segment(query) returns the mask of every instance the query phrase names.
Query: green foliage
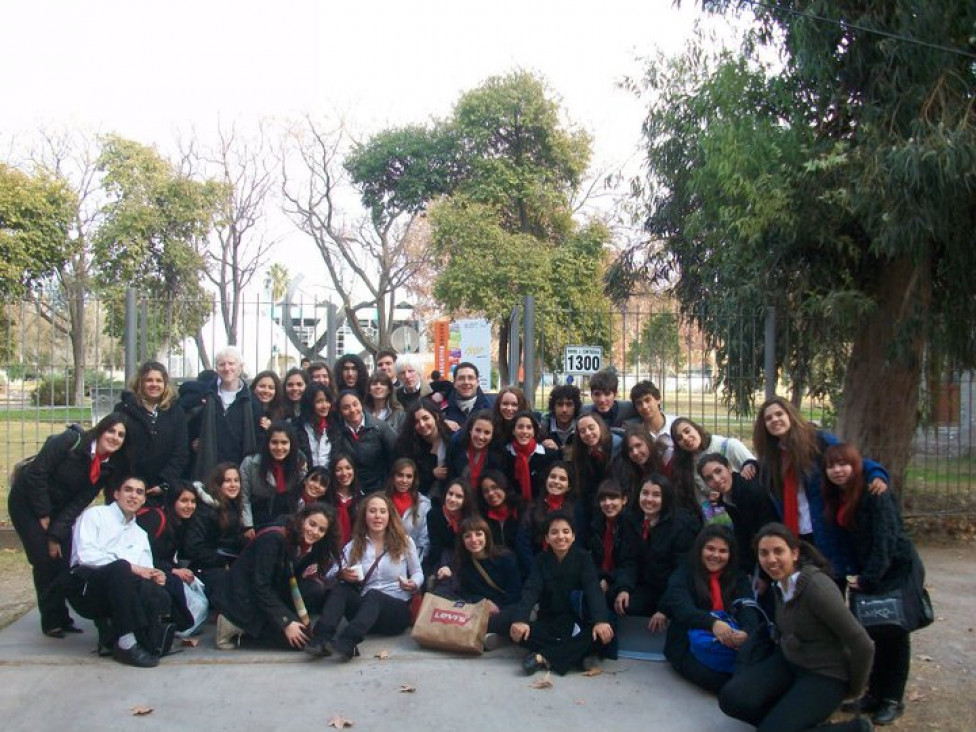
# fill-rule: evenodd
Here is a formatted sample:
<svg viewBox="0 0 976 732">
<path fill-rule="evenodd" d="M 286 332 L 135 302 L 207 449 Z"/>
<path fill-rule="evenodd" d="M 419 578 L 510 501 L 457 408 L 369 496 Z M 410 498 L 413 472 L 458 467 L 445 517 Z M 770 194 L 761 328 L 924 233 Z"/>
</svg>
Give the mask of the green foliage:
<svg viewBox="0 0 976 732">
<path fill-rule="evenodd" d="M 631 341 L 627 354 L 627 363 L 635 367 L 640 363 L 648 366 L 652 374 L 664 376 L 682 369 L 685 361 L 680 336 L 679 319 L 676 314 L 665 312 L 649 314 L 640 329 L 637 337 Z"/>
<path fill-rule="evenodd" d="M 72 219 L 73 195 L 63 181 L 41 174 L 29 175 L 0 163 L 0 297 L 21 296 L 39 279 L 50 274 L 64 262 L 66 254 L 64 245 Z"/>
<path fill-rule="evenodd" d="M 135 285 L 152 310 L 151 351 L 162 343 L 195 333 L 212 313 L 212 298 L 201 285 L 205 264 L 200 251 L 218 216 L 227 194 L 226 185 L 212 181 L 195 181 L 179 173 L 155 149 L 111 134 L 103 139 L 97 168 L 105 174 L 103 184 L 110 200 L 103 210 L 104 220 L 97 232 L 94 244 L 96 280 L 103 290 L 114 314 L 107 327 L 117 335 L 122 329 L 124 286 Z"/>
<path fill-rule="evenodd" d="M 60 372 L 45 375 L 31 393 L 32 404 L 39 406 L 53 406 L 68 405 L 71 401 L 69 397 L 73 384 L 73 377 L 70 372 Z M 88 389 L 97 386 L 108 387 L 112 382 L 106 373 L 96 370 L 85 370 L 85 384 Z"/>
</svg>

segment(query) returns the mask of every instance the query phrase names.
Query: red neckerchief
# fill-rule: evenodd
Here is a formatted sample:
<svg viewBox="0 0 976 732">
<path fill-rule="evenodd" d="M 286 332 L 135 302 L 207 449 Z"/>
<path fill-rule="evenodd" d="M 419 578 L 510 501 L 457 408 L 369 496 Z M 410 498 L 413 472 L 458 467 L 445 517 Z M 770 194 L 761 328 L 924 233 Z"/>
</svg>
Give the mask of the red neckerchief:
<svg viewBox="0 0 976 732">
<path fill-rule="evenodd" d="M 311 549 L 313 545 L 309 544 L 302 540 L 299 546 L 299 557 L 303 556 L 308 553 Z"/>
<path fill-rule="evenodd" d="M 469 445 L 467 449 L 467 455 L 469 470 L 469 481 L 472 486 L 477 486 L 479 478 L 485 462 L 487 453 L 487 447 L 478 453 Z"/>
<path fill-rule="evenodd" d="M 275 490 L 276 494 L 284 494 L 287 489 L 284 472 L 284 467 L 282 462 L 277 460 L 272 460 L 270 470 L 275 481 Z"/>
<path fill-rule="evenodd" d="M 492 508 L 487 511 L 487 517 L 500 523 L 503 523 L 508 520 L 509 516 L 513 513 L 509 508 L 507 504 L 502 504 L 500 507 Z"/>
<path fill-rule="evenodd" d="M 362 423 L 358 429 L 354 428 L 347 423 L 346 425 L 354 440 L 354 441 L 359 442 L 359 430 L 361 430 L 363 426 Z"/>
<path fill-rule="evenodd" d="M 607 518 L 606 525 L 602 541 L 603 545 L 603 557 L 601 569 L 605 573 L 610 574 L 614 572 L 613 543 L 615 530 L 616 520 Z"/>
<path fill-rule="evenodd" d="M 336 494 L 337 504 L 337 513 L 340 532 L 341 544 L 343 547 L 350 540 L 351 534 L 351 518 L 349 514 L 349 510 L 352 504 L 353 500 L 352 496 L 346 497 Z"/>
<path fill-rule="evenodd" d="M 535 452 L 537 445 L 535 439 L 531 439 L 526 445 L 520 445 L 517 441 L 513 440 L 511 446 L 515 454 L 515 475 L 516 481 L 520 486 L 523 499 L 528 502 L 532 500 L 532 493 L 531 476 L 529 466 L 529 457 Z"/>
<path fill-rule="evenodd" d="M 442 506 L 442 511 L 452 532 L 456 535 L 458 533 L 461 520 L 460 510 L 453 513 L 449 512 L 446 506 Z"/>
<path fill-rule="evenodd" d="M 839 501 L 836 518 L 837 524 L 846 529 L 850 529 L 853 523 L 853 518 L 851 510 L 851 505 L 848 500 L 847 493 L 841 493 L 839 497 Z"/>
<path fill-rule="evenodd" d="M 650 519 L 644 517 L 642 524 L 642 538 L 645 542 L 647 540 L 650 533 L 652 527 Z"/>
<path fill-rule="evenodd" d="M 555 495 L 547 493 L 544 499 L 544 503 L 547 511 L 547 513 L 554 511 L 560 510 L 563 506 L 567 494 L 566 493 Z"/>
<path fill-rule="evenodd" d="M 596 460 L 601 463 L 605 461 L 605 454 L 603 450 L 599 447 L 594 447 L 589 450 L 589 455 Z"/>
<path fill-rule="evenodd" d="M 325 433 L 328 423 L 328 416 L 324 417 L 319 417 L 317 425 L 315 430 L 318 435 L 321 435 Z"/>
<path fill-rule="evenodd" d="M 789 460 L 788 454 L 784 453 L 783 494 L 783 517 L 784 523 L 795 535 L 799 537 L 798 481 L 795 470 Z"/>
<path fill-rule="evenodd" d="M 392 500 L 398 513 L 401 517 L 413 506 L 413 497 L 409 491 L 402 492 L 395 489 L 392 496 Z"/>
<path fill-rule="evenodd" d="M 722 598 L 720 580 L 720 572 L 709 572 L 709 588 L 712 607 L 712 611 L 720 611 L 724 610 L 724 603 Z"/>
<path fill-rule="evenodd" d="M 90 481 L 93 486 L 99 481 L 101 473 L 101 467 L 103 462 L 108 460 L 110 454 L 104 454 L 96 452 L 92 459 L 92 461 L 90 465 L 89 474 Z"/>
</svg>

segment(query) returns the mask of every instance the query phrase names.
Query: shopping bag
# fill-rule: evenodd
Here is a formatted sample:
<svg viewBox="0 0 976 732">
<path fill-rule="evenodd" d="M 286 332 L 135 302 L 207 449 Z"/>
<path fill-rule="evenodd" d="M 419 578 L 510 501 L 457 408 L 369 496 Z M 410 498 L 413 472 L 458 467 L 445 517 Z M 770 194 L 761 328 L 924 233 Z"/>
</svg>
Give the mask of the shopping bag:
<svg viewBox="0 0 976 732">
<path fill-rule="evenodd" d="M 462 653 L 479 654 L 483 653 L 489 614 L 487 602 L 483 600 L 477 603 L 466 603 L 441 597 L 428 592 L 424 597 L 415 623 L 411 635 L 419 645 L 426 648 Z"/>
</svg>

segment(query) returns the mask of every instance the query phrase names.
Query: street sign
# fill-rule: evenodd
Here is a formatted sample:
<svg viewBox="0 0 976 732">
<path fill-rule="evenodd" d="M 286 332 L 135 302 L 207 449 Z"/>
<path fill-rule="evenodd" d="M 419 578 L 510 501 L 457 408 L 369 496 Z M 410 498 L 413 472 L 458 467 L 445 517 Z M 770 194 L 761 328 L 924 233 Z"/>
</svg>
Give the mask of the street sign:
<svg viewBox="0 0 976 732">
<path fill-rule="evenodd" d="M 564 374 L 591 375 L 602 368 L 603 349 L 599 346 L 573 345 L 564 347 Z"/>
</svg>

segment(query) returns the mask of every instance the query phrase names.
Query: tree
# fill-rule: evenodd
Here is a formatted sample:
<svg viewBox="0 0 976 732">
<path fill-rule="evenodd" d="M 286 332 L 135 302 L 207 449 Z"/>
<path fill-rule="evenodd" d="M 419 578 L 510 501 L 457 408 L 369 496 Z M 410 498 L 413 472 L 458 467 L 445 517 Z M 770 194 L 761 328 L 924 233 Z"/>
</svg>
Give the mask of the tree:
<svg viewBox="0 0 976 732">
<path fill-rule="evenodd" d="M 30 175 L 0 163 L 0 295 L 4 298 L 22 295 L 44 277 L 49 276 L 64 263 L 65 254 L 63 246 L 71 222 L 72 194 L 63 182 L 42 174 Z"/>
<path fill-rule="evenodd" d="M 267 270 L 264 282 L 265 289 L 270 295 L 273 302 L 278 302 L 285 296 L 290 278 L 290 273 L 286 266 L 275 261 Z"/>
<path fill-rule="evenodd" d="M 358 340 L 373 354 L 382 348 L 390 348 L 390 336 L 393 330 L 397 292 L 403 290 L 425 263 L 424 254 L 409 251 L 410 231 L 419 215 L 416 211 L 395 207 L 372 207 L 369 214 L 347 219 L 339 204 L 349 184 L 347 175 L 341 164 L 341 156 L 348 143 L 341 130 L 328 131 L 307 118 L 304 129 L 293 133 L 286 153 L 301 161 L 304 179 L 289 174 L 289 164 L 282 163 L 285 210 L 297 226 L 312 239 L 324 262 L 335 290 L 339 294 L 342 315 Z M 292 331 L 290 338 L 303 354 L 314 358 L 324 345 L 324 336 L 313 346 L 304 345 Z M 360 311 L 376 312 L 376 330 L 375 335 L 360 323 Z"/>
<path fill-rule="evenodd" d="M 657 312 L 646 315 L 637 335 L 630 343 L 627 353 L 627 360 L 629 365 L 636 367 L 643 363 L 648 366 L 650 373 L 657 376 L 661 381 L 673 371 L 681 370 L 684 363 L 678 315 L 670 312 Z"/>
<path fill-rule="evenodd" d="M 200 253 L 204 257 L 206 278 L 216 287 L 221 318 L 228 345 L 237 345 L 240 313 L 245 289 L 263 265 L 275 242 L 262 225 L 268 201 L 276 182 L 270 163 L 270 153 L 264 127 L 260 125 L 254 138 L 246 138 L 233 126 L 218 128 L 217 143 L 210 149 L 200 148 L 192 139 L 183 152 L 183 173 L 189 177 L 200 174 L 222 181 L 223 185 L 218 215 L 211 236 L 205 241 Z"/>
<path fill-rule="evenodd" d="M 206 266 L 200 252 L 228 195 L 226 184 L 215 181 L 196 181 L 179 172 L 153 148 L 115 135 L 107 135 L 102 140 L 102 150 L 96 166 L 103 175 L 102 184 L 108 199 L 101 212 L 102 220 L 94 240 L 94 268 L 99 286 L 109 297 L 122 298 L 124 283 L 136 283 L 154 314 L 148 339 L 151 351 L 165 348 L 174 340 L 198 334 L 211 312 L 211 299 L 201 282 Z M 123 308 L 115 308 L 114 312 L 121 314 Z M 120 322 L 113 326 L 120 332 Z"/>
<path fill-rule="evenodd" d="M 789 315 L 795 349 L 775 354 L 803 391 L 842 373 L 837 431 L 883 462 L 901 479 L 918 417 L 922 368 L 927 359 L 967 367 L 976 365 L 976 253 L 971 245 L 976 216 L 976 136 L 972 91 L 976 84 L 970 38 L 976 7 L 963 0 L 930 2 L 859 0 L 832 4 L 793 2 L 768 5 L 724 1 L 705 3 L 709 9 L 749 8 L 757 22 L 739 54 L 709 55 L 700 43 L 681 57 L 649 66 L 644 85 L 655 94 L 644 126 L 649 161 L 647 230 L 654 244 L 625 252 L 608 274 L 608 289 L 618 296 L 643 275 L 671 284 L 684 309 L 725 352 L 719 367 L 753 347 L 718 329 L 718 315 L 737 306 L 751 313 L 770 303 Z M 762 65 L 766 43 L 780 50 L 784 62 L 775 69 Z M 756 372 L 748 388 L 734 394 L 746 408 L 759 377 Z"/>
<path fill-rule="evenodd" d="M 433 246 L 439 270 L 433 293 L 450 311 L 480 313 L 495 321 L 499 334 L 499 353 L 509 350 L 509 313 L 527 294 L 534 294 L 541 304 L 539 322 L 544 332 L 544 358 L 551 364 L 562 337 L 603 344 L 609 342 L 609 314 L 598 284 L 604 268 L 603 247 L 610 235 L 599 223 L 581 227 L 573 220 L 572 199 L 579 188 L 591 154 L 589 136 L 562 123 L 559 105 L 541 80 L 527 72 L 515 72 L 492 78 L 458 98 L 451 117 L 428 128 L 412 127 L 382 132 L 357 151 L 349 167 L 367 205 L 380 209 L 417 211 L 429 206 Z M 504 381 L 510 380 L 505 358 L 498 363 Z"/>
</svg>

